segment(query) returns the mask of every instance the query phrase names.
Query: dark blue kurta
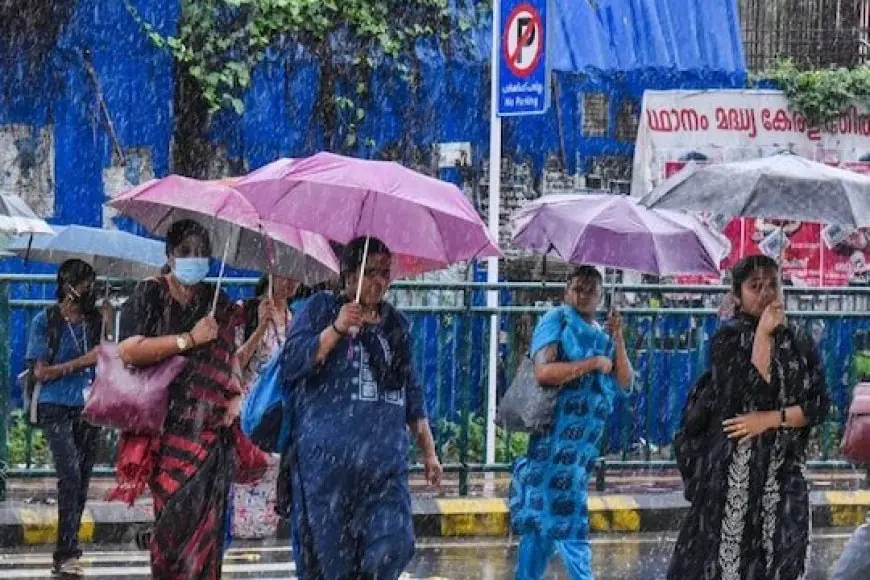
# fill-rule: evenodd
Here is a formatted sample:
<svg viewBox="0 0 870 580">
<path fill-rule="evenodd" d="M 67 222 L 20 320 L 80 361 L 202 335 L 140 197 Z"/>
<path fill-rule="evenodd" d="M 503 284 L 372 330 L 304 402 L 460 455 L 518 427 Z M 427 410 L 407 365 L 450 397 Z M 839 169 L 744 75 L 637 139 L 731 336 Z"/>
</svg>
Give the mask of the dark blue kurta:
<svg viewBox="0 0 870 580">
<path fill-rule="evenodd" d="M 408 480 L 409 441 L 407 423 L 425 417 L 422 391 L 410 364 L 410 340 L 407 320 L 387 303 L 382 307 L 380 326 L 366 326 L 357 338 L 343 338 L 322 365 L 313 364 L 321 332 L 334 322 L 344 301 L 326 292 L 313 297 L 295 317 L 284 352 L 283 369 L 285 383 L 292 391 L 293 432 L 290 440 L 296 455 L 291 471 L 294 528 L 299 544 L 296 560 L 300 578 L 351 579 L 372 577 L 397 579 L 413 554 L 414 541 Z"/>
</svg>

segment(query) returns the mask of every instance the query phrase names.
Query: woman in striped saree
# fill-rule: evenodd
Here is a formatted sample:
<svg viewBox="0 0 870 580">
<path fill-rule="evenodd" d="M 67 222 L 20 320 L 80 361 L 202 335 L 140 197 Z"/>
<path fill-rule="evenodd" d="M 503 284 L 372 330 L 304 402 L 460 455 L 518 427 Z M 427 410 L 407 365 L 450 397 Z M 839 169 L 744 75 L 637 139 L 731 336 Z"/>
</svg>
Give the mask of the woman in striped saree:
<svg viewBox="0 0 870 580">
<path fill-rule="evenodd" d="M 234 305 L 223 296 L 219 297 L 216 313 L 210 312 L 215 290 L 202 282 L 207 273 L 210 242 L 206 231 L 197 222 L 183 221 L 173 225 L 167 236 L 167 252 L 171 273 L 158 279 L 144 280 L 122 310 L 122 335 L 129 337 L 122 346 L 122 355 L 127 363 L 142 367 L 155 364 L 179 354 L 187 358 L 188 364 L 170 387 L 170 407 L 162 434 L 154 437 L 125 436 L 119 455 L 119 475 L 122 479 L 122 498 L 131 501 L 148 483 L 154 499 L 155 522 L 150 543 L 152 578 L 169 580 L 220 578 L 228 494 L 234 473 L 234 443 L 239 433 L 237 420 L 241 390 L 237 376 L 234 352 L 235 324 L 239 322 Z M 145 466 L 132 473 L 129 468 L 141 459 Z"/>
</svg>

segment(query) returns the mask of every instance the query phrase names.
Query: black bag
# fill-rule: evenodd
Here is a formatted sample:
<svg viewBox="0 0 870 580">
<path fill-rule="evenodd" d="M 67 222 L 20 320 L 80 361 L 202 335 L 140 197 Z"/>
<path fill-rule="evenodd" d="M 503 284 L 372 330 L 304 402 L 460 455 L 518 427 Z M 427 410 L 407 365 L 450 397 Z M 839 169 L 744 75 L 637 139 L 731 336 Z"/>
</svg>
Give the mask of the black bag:
<svg viewBox="0 0 870 580">
<path fill-rule="evenodd" d="M 526 358 L 522 362 L 512 383 L 499 403 L 496 422 L 504 427 L 513 431 L 528 432 L 538 432 L 546 430 L 551 424 L 556 399 L 561 389 L 557 387 L 542 387 L 535 378 L 535 363 L 530 359 Z"/>
<path fill-rule="evenodd" d="M 679 428 L 674 436 L 674 451 L 678 468 L 680 472 L 684 488 L 684 497 L 691 503 L 695 496 L 700 483 L 705 478 L 706 456 L 709 450 L 707 439 L 715 409 L 715 392 L 712 371 L 707 370 L 690 389 L 683 411 Z"/>
<path fill-rule="evenodd" d="M 535 375 L 535 363 L 532 359 L 527 357 L 521 363 L 513 380 L 498 405 L 496 423 L 512 431 L 533 433 L 547 430 L 550 426 L 556 401 L 562 387 L 544 387 L 539 384 Z M 563 314 L 561 320 L 561 329 L 563 332 L 568 323 Z M 560 342 L 558 360 L 563 360 Z"/>
</svg>

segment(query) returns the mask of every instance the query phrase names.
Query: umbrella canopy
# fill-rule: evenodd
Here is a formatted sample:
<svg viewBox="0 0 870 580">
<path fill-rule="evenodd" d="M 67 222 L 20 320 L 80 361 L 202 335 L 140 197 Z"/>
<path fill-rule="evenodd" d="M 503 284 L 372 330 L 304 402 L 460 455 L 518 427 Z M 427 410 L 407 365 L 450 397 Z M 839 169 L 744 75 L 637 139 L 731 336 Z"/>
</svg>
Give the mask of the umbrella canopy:
<svg viewBox="0 0 870 580">
<path fill-rule="evenodd" d="M 321 153 L 299 160 L 282 159 L 265 166 L 238 180 L 234 185 L 265 219 L 316 232 L 340 244 L 345 244 L 358 237 L 371 236 L 382 240 L 396 256 L 393 277 L 404 277 L 444 268 L 452 263 L 479 258 L 501 256 L 500 251 L 480 217 L 463 192 L 455 185 L 426 176 L 392 162 L 372 161 L 345 157 L 329 153 Z"/>
<path fill-rule="evenodd" d="M 743 162 L 703 165 L 692 164 L 662 183 L 640 201 L 649 208 L 713 213 L 733 217 L 748 217 L 829 223 L 857 228 L 870 226 L 870 177 L 789 154 L 783 154 Z"/>
<path fill-rule="evenodd" d="M 573 264 L 590 264 L 605 267 L 631 270 L 654 275 L 695 274 L 718 273 L 721 261 L 726 255 L 726 247 L 722 239 L 694 218 L 682 213 L 649 210 L 639 205 L 637 200 L 623 196 L 605 195 L 559 195 L 545 197 L 528 204 L 518 211 L 513 218 L 513 244 L 542 255 L 554 255 Z"/>
<path fill-rule="evenodd" d="M 54 235 L 43 235 L 39 236 L 23 235 L 14 238 L 7 249 L 19 256 L 35 261 L 60 264 L 69 259 L 80 259 L 92 265 L 99 275 L 129 278 L 141 278 L 156 274 L 166 262 L 165 247 L 162 242 L 138 236 L 122 231 L 73 225 L 53 227 Z"/>
<path fill-rule="evenodd" d="M 327 240 L 322 236 L 283 224 L 261 219 L 255 208 L 231 185 L 234 180 L 204 181 L 175 175 L 152 180 L 116 197 L 108 204 L 138 222 L 155 235 L 164 235 L 172 224 L 182 219 L 193 219 L 208 229 L 212 241 L 213 257 L 222 259 L 226 248 L 226 263 L 238 268 L 261 271 L 271 271 L 276 274 L 291 277 L 305 284 L 313 285 L 335 278 L 339 270 L 338 261 Z"/>
<path fill-rule="evenodd" d="M 0 192 L 0 233 L 15 235 L 24 234 L 53 234 L 52 230 L 46 221 L 39 217 L 35 213 L 19 196 Z"/>
</svg>

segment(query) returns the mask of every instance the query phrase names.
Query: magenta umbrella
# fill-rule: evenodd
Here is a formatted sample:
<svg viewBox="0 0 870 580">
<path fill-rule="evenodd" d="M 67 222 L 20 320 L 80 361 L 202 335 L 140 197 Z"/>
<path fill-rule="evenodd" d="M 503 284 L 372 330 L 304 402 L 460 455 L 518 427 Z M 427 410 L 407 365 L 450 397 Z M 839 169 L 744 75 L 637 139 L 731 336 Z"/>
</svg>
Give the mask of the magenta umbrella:
<svg viewBox="0 0 870 580">
<path fill-rule="evenodd" d="M 250 202 L 231 186 L 235 178 L 217 181 L 204 181 L 176 175 L 171 175 L 165 178 L 152 180 L 114 198 L 108 205 L 135 220 L 155 235 L 164 235 L 173 222 L 183 219 L 195 219 L 208 230 L 213 241 L 214 257 L 234 267 L 250 270 L 265 271 L 294 278 L 305 284 L 311 285 L 336 278 L 338 271 L 338 261 L 326 238 L 291 226 L 262 219 Z"/>
<path fill-rule="evenodd" d="M 265 219 L 316 232 L 337 243 L 345 244 L 358 237 L 376 237 L 385 243 L 396 256 L 393 274 L 397 279 L 448 267 L 451 263 L 480 258 L 501 256 L 499 249 L 479 215 L 463 192 L 455 185 L 426 176 L 392 162 L 374 161 L 345 157 L 329 153 L 320 153 L 308 158 L 295 160 L 282 159 L 265 166 L 238 180 L 234 185 Z"/>
<path fill-rule="evenodd" d="M 683 213 L 645 209 L 635 198 L 612 195 L 555 195 L 541 198 L 524 206 L 513 217 L 513 243 L 519 247 L 544 255 L 554 255 L 572 264 L 590 264 L 610 268 L 632 270 L 648 274 L 663 276 L 679 274 L 718 274 L 721 261 L 728 252 L 722 238 L 692 217 Z"/>
</svg>

